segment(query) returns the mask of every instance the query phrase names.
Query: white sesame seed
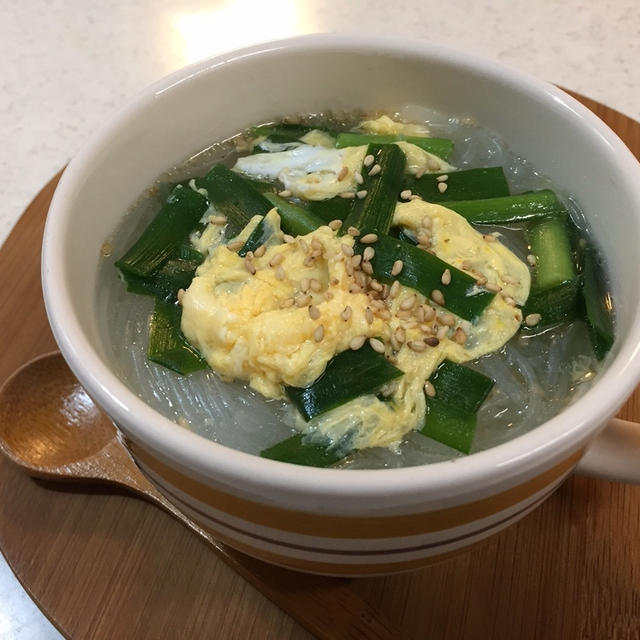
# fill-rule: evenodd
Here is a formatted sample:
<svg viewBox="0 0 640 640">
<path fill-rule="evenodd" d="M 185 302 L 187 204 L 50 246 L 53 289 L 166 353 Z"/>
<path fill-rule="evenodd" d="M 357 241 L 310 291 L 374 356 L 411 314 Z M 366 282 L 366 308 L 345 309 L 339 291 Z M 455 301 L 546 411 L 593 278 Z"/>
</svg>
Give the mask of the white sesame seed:
<svg viewBox="0 0 640 640">
<path fill-rule="evenodd" d="M 503 288 L 495 284 L 487 282 L 484 286 L 487 290 L 492 292 L 495 293 L 499 293 L 502 289 Z"/>
<path fill-rule="evenodd" d="M 391 271 L 391 275 L 395 277 L 396 276 L 402 271 L 404 265 L 402 261 L 403 260 L 395 260 L 393 264 Z"/>
<path fill-rule="evenodd" d="M 356 195 L 358 199 L 363 199 L 367 196 L 368 192 L 367 190 L 361 190 L 357 191 Z"/>
<path fill-rule="evenodd" d="M 308 294 L 302 294 L 304 295 L 300 295 L 295 298 L 295 305 L 300 308 L 304 307 L 309 305 L 311 301 L 311 296 Z"/>
<path fill-rule="evenodd" d="M 413 308 L 416 302 L 416 297 L 414 293 L 406 298 L 400 303 L 399 308 L 403 310 L 408 310 Z"/>
<path fill-rule="evenodd" d="M 342 225 L 342 221 L 338 219 L 335 219 L 330 222 L 328 226 L 334 231 L 336 231 L 340 229 Z"/>
<path fill-rule="evenodd" d="M 376 314 L 381 318 L 385 320 L 390 320 L 391 318 L 391 312 L 387 309 L 381 309 L 376 311 Z"/>
<path fill-rule="evenodd" d="M 275 269 L 275 276 L 277 280 L 281 281 L 285 279 L 286 278 L 286 274 L 283 268 L 280 264 L 278 264 Z"/>
<path fill-rule="evenodd" d="M 354 177 L 357 184 L 362 185 L 364 181 L 364 180 L 361 173 L 356 171 L 355 173 L 354 171 Z"/>
<path fill-rule="evenodd" d="M 361 348 L 364 344 L 366 340 L 366 336 L 360 336 L 352 338 L 349 344 L 351 350 L 357 350 Z"/>
<path fill-rule="evenodd" d="M 311 291 L 316 292 L 320 292 L 322 289 L 322 285 L 320 281 L 319 280 L 315 278 L 311 278 L 309 284 Z"/>
<path fill-rule="evenodd" d="M 528 314 L 525 318 L 525 324 L 530 327 L 536 326 L 541 320 L 541 314 L 537 313 L 530 313 L 532 314 Z"/>
<path fill-rule="evenodd" d="M 352 226 L 350 226 L 347 230 L 347 234 L 352 236 L 355 237 L 360 235 L 360 231 L 356 228 Z"/>
<path fill-rule="evenodd" d="M 209 221 L 213 224 L 216 225 L 221 225 L 226 224 L 227 220 L 226 216 L 220 215 L 217 215 L 210 217 Z"/>
<path fill-rule="evenodd" d="M 371 246 L 367 246 L 364 250 L 362 256 L 363 254 L 363 259 L 369 261 L 374 257 L 375 253 L 375 249 Z"/>
<path fill-rule="evenodd" d="M 283 256 L 281 253 L 277 253 L 270 259 L 269 264 L 271 267 L 275 267 L 282 263 L 282 259 L 283 261 Z"/>
<path fill-rule="evenodd" d="M 344 256 L 351 258 L 354 254 L 353 247 L 347 244 L 343 243 L 341 245 L 341 250 Z"/>
<path fill-rule="evenodd" d="M 404 200 L 408 200 L 411 198 L 412 194 L 411 190 L 407 189 L 400 192 L 400 199 Z"/>
<path fill-rule="evenodd" d="M 537 260 L 535 256 L 536 255 L 530 254 L 526 257 L 527 261 L 531 266 L 535 267 L 537 263 Z"/>
<path fill-rule="evenodd" d="M 397 340 L 394 334 L 393 333 L 390 337 L 390 341 L 392 348 L 396 352 L 400 350 L 401 346 L 401 345 Z"/>
<path fill-rule="evenodd" d="M 254 252 L 254 256 L 258 258 L 262 257 L 264 255 L 266 251 L 266 247 L 264 245 L 260 245 Z"/>
<path fill-rule="evenodd" d="M 381 171 L 381 167 L 379 164 L 375 164 L 369 171 L 368 174 L 369 178 L 379 174 Z"/>
<path fill-rule="evenodd" d="M 380 340 L 376 338 L 370 338 L 369 341 L 370 346 L 372 347 L 374 351 L 381 354 L 385 352 L 385 348 L 384 343 Z"/>
<path fill-rule="evenodd" d="M 299 246 L 303 253 L 308 253 L 309 249 L 309 247 L 306 241 L 302 238 L 298 238 L 298 242 Z"/>
<path fill-rule="evenodd" d="M 368 324 L 372 324 L 374 319 L 373 312 L 371 308 L 370 307 L 366 307 L 365 312 L 365 317 Z"/>
<path fill-rule="evenodd" d="M 446 182 L 448 179 L 448 174 L 442 174 L 436 178 L 437 182 Z"/>
<path fill-rule="evenodd" d="M 310 284 L 310 279 L 307 277 L 303 277 L 300 281 L 300 289 L 304 292 L 308 292 Z"/>
<path fill-rule="evenodd" d="M 483 239 L 487 242 L 494 242 L 496 241 L 496 237 L 490 234 L 483 234 Z"/>
<path fill-rule="evenodd" d="M 313 264 L 314 260 L 315 259 L 311 256 L 308 256 L 304 259 L 303 264 L 305 266 L 310 266 Z"/>
<path fill-rule="evenodd" d="M 343 310 L 341 314 L 341 318 L 345 321 L 347 321 L 351 318 L 352 314 L 352 309 L 350 306 L 346 306 L 344 310 Z"/>
<path fill-rule="evenodd" d="M 294 304 L 294 298 L 291 297 L 286 299 L 280 304 L 281 308 L 289 308 L 293 306 Z"/>
<path fill-rule="evenodd" d="M 355 193 L 352 191 L 346 191 L 338 194 L 340 198 L 347 199 L 351 199 L 355 198 Z"/>
<path fill-rule="evenodd" d="M 377 234 L 373 233 L 370 233 L 366 234 L 360 238 L 360 242 L 363 244 L 371 244 L 377 242 L 378 238 Z"/>
<path fill-rule="evenodd" d="M 508 274 L 502 274 L 500 277 L 504 283 L 512 285 L 519 285 L 520 283 L 519 281 Z"/>
<path fill-rule="evenodd" d="M 373 268 L 370 262 L 364 262 L 361 264 L 361 268 L 366 274 L 371 275 L 373 274 Z"/>
<path fill-rule="evenodd" d="M 345 261 L 345 270 L 348 276 L 353 276 L 354 272 L 354 268 L 353 263 L 352 263 L 350 258 Z"/>
<path fill-rule="evenodd" d="M 394 335 L 397 341 L 401 344 L 405 342 L 406 338 L 406 333 L 404 328 L 402 327 L 397 327 L 394 333 Z"/>
<path fill-rule="evenodd" d="M 247 271 L 252 275 L 256 274 L 256 269 L 252 262 L 247 257 L 244 261 L 244 265 Z"/>
<path fill-rule="evenodd" d="M 436 393 L 435 387 L 433 385 L 429 380 L 427 380 L 424 385 L 424 389 L 427 396 L 431 397 L 435 397 Z"/>
<path fill-rule="evenodd" d="M 485 276 L 481 275 L 476 280 L 476 284 L 479 286 L 485 286 L 487 283 L 487 279 Z"/>
<path fill-rule="evenodd" d="M 431 235 L 425 230 L 420 230 L 417 235 L 417 240 L 419 245 L 422 245 L 428 248 L 431 244 Z"/>
<path fill-rule="evenodd" d="M 448 335 L 449 327 L 445 326 L 441 326 L 437 331 L 436 336 L 439 340 L 444 340 Z"/>
<path fill-rule="evenodd" d="M 397 296 L 400 288 L 400 284 L 398 280 L 394 280 L 394 281 L 391 286 L 389 292 L 389 298 L 393 299 Z"/>
<path fill-rule="evenodd" d="M 292 236 L 288 234 L 284 234 L 283 237 L 283 241 L 288 244 L 291 244 L 295 242 L 295 238 Z"/>
<path fill-rule="evenodd" d="M 183 303 L 182 302 L 183 297 L 185 293 L 185 291 L 183 288 L 179 288 L 177 292 L 177 299 L 179 304 Z"/>
<path fill-rule="evenodd" d="M 445 269 L 441 277 L 441 283 L 446 286 L 450 284 L 451 282 L 451 273 L 449 269 L 447 269 L 449 268 Z"/>
<path fill-rule="evenodd" d="M 451 314 L 441 314 L 438 319 L 440 323 L 447 326 L 452 327 L 454 326 L 456 322 L 456 317 Z"/>
<path fill-rule="evenodd" d="M 324 336 L 324 330 L 323 325 L 319 325 L 314 331 L 313 336 L 315 342 L 320 342 L 323 340 Z"/>
<path fill-rule="evenodd" d="M 443 295 L 441 291 L 439 290 L 435 289 L 431 292 L 431 296 L 430 296 L 433 301 L 441 306 L 445 305 L 445 300 Z"/>
<path fill-rule="evenodd" d="M 287 198 L 291 196 L 292 194 L 293 193 L 289 190 L 286 189 L 279 192 L 278 195 L 283 198 Z"/>
<path fill-rule="evenodd" d="M 372 154 L 368 154 L 364 159 L 363 164 L 366 168 L 367 167 L 371 166 L 374 162 L 375 158 Z"/>
<path fill-rule="evenodd" d="M 516 303 L 513 297 L 509 296 L 505 296 L 503 293 L 502 295 L 505 302 L 505 303 L 511 306 L 516 306 Z"/>
<path fill-rule="evenodd" d="M 343 166 L 337 176 L 337 179 L 339 182 L 345 179 L 348 174 L 349 170 L 347 166 Z"/>
<path fill-rule="evenodd" d="M 446 182 L 438 182 L 437 188 L 440 193 L 444 193 L 447 190 L 448 186 Z"/>
<path fill-rule="evenodd" d="M 423 352 L 426 350 L 427 346 L 423 341 L 418 341 L 415 340 L 408 342 L 407 345 L 412 351 L 417 352 Z"/>
<path fill-rule="evenodd" d="M 412 194 L 409 199 L 410 201 L 417 200 L 422 200 L 422 198 L 421 196 L 416 194 Z"/>
<path fill-rule="evenodd" d="M 455 331 L 453 338 L 454 342 L 458 344 L 462 345 L 466 344 L 467 336 L 464 330 L 460 327 L 458 327 Z"/>
<path fill-rule="evenodd" d="M 415 177 L 418 179 L 422 177 L 425 173 L 426 171 L 426 167 L 420 167 L 416 172 Z"/>
<path fill-rule="evenodd" d="M 242 248 L 244 246 L 245 242 L 242 240 L 235 240 L 226 245 L 228 250 L 235 252 Z"/>
<path fill-rule="evenodd" d="M 362 255 L 358 254 L 357 254 L 351 257 L 351 263 L 354 268 L 355 268 L 359 267 L 361 262 L 362 262 Z"/>
<path fill-rule="evenodd" d="M 319 319 L 321 315 L 320 311 L 317 306 L 311 305 L 308 308 L 308 312 L 311 319 L 315 320 Z"/>
</svg>

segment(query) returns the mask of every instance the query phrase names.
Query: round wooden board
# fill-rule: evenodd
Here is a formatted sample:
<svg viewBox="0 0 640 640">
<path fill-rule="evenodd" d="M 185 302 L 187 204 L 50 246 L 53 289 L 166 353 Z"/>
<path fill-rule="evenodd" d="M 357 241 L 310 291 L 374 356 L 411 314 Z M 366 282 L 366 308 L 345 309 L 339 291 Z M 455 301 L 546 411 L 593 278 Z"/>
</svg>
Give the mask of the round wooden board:
<svg viewBox="0 0 640 640">
<path fill-rule="evenodd" d="M 105 488 L 35 481 L 0 457 L 0 548 L 25 588 L 62 633 L 69 638 L 306 638 L 311 633 L 326 638 L 480 639 L 497 638 L 637 638 L 640 627 L 640 488 L 573 476 L 544 505 L 515 526 L 481 546 L 422 571 L 384 578 L 343 580 L 305 576 L 266 565 L 233 553 L 231 569 L 202 541 L 162 511 L 138 499 Z M 0 273 L 3 279 L 0 330 L 5 339 L 0 365 L 0 382 L 26 360 L 55 347 L 44 312 L 39 277 L 39 253 L 31 249 L 39 244 L 48 205 L 59 176 L 55 177 L 32 202 L 0 251 Z M 588 99 L 576 96 L 614 129 L 636 155 L 640 155 L 640 123 Z M 640 393 L 636 392 L 619 414 L 626 419 L 640 420 Z M 278 608 L 247 582 L 246 578 L 278 604 Z"/>
</svg>

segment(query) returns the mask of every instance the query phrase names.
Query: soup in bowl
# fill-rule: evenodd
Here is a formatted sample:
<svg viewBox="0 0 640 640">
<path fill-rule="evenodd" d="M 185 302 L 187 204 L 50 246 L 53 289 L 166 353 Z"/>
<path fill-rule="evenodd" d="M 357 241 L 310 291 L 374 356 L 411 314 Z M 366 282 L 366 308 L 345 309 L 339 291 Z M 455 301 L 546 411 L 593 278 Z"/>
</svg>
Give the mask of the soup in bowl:
<svg viewBox="0 0 640 640">
<path fill-rule="evenodd" d="M 640 225 L 637 161 L 598 119 L 559 90 L 489 62 L 423 43 L 317 36 L 264 45 L 199 63 L 156 84 L 118 114 L 70 164 L 54 197 L 45 234 L 43 278 L 48 314 L 63 354 L 89 393 L 117 424 L 139 466 L 179 508 L 222 541 L 259 558 L 301 570 L 340 575 L 361 575 L 410 569 L 478 541 L 517 520 L 547 497 L 576 465 L 591 440 L 632 391 L 640 374 L 631 357 L 638 343 L 638 295 L 625 273 Z M 182 285 L 153 298 L 127 294 L 113 263 L 133 290 L 148 286 L 171 255 L 142 267 L 131 249 L 152 218 L 188 201 L 195 203 L 191 227 L 169 240 L 174 252 L 185 239 L 204 261 Z M 166 371 L 147 358 L 147 335 L 163 322 L 162 308 L 182 313 L 174 329 L 194 359 L 213 370 L 184 376 Z M 531 200 L 552 186 L 564 223 L 547 211 L 535 221 L 517 217 L 467 220 L 464 203 L 503 199 L 507 195 Z M 247 348 L 227 349 L 229 305 L 240 319 L 241 333 L 230 338 L 233 346 L 250 344 L 267 307 L 283 330 L 260 348 L 279 350 L 279 368 Z M 232 213 L 216 195 L 215 181 L 222 178 L 269 203 L 234 229 Z M 581 318 L 552 316 L 567 296 L 545 299 L 539 294 L 579 277 L 571 311 L 584 304 Z M 503 172 L 484 181 L 494 189 L 469 197 L 470 172 L 490 169 Z M 478 253 L 497 253 L 492 267 L 471 263 Z M 429 146 L 435 140 L 454 140 L 452 156 Z M 615 341 L 610 308 L 592 305 L 606 295 L 615 305 Z M 441 382 L 453 370 L 457 393 L 450 397 Z M 545 376 L 535 394 L 541 363 L 530 365 L 542 352 Z M 259 227 L 270 231 L 252 246 L 246 246 Z M 316 154 L 303 166 L 290 164 L 304 153 Z M 309 449 L 326 468 L 309 467 Z M 333 201 L 345 215 L 320 210 Z M 252 311 L 238 315 L 238 295 Z M 477 390 L 477 407 L 461 406 Z M 598 293 L 587 296 L 589 273 Z M 592 249 L 599 260 L 576 258 Z M 302 365 L 290 366 L 298 352 L 303 352 Z M 330 163 L 318 170 L 318 152 Z M 352 359 L 334 374 L 342 356 Z M 317 411 L 320 395 L 328 403 Z"/>
</svg>

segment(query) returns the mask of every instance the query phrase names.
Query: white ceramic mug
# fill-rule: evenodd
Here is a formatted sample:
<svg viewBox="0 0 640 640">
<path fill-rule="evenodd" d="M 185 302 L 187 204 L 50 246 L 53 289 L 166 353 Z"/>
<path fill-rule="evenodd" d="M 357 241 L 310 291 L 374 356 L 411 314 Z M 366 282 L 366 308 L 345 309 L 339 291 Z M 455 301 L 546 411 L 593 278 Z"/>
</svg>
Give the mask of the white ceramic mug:
<svg viewBox="0 0 640 640">
<path fill-rule="evenodd" d="M 140 467 L 179 508 L 225 543 L 265 560 L 301 570 L 338 575 L 363 575 L 413 569 L 480 540 L 516 521 L 542 502 L 571 472 L 640 380 L 640 294 L 636 281 L 634 260 L 640 238 L 640 165 L 619 139 L 587 109 L 558 89 L 494 63 L 423 42 L 330 35 L 299 38 L 245 49 L 198 63 L 152 85 L 104 126 L 70 164 L 56 191 L 46 225 L 43 256 L 43 281 L 47 313 L 62 353 L 91 396 L 116 421 Z M 208 144 L 252 124 L 276 119 L 284 114 L 359 108 L 391 112 L 407 104 L 427 105 L 443 113 L 472 113 L 481 124 L 498 132 L 514 152 L 526 158 L 570 193 L 575 194 L 607 259 L 617 314 L 616 341 L 606 366 L 583 397 L 540 427 L 505 444 L 453 461 L 402 469 L 356 471 L 306 468 L 268 460 L 223 447 L 183 429 L 146 405 L 112 373 L 96 315 L 96 278 L 101 244 L 116 228 L 124 212 L 159 174 Z M 628 481 L 640 481 L 640 436 L 635 426 L 614 420 L 579 465 L 581 470 Z"/>
</svg>

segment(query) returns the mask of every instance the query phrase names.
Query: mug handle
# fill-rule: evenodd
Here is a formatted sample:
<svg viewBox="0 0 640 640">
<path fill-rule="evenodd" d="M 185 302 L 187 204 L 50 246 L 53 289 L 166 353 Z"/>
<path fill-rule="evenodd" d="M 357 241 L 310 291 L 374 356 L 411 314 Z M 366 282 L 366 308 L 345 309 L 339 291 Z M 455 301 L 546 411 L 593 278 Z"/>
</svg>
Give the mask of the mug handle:
<svg viewBox="0 0 640 640">
<path fill-rule="evenodd" d="M 611 480 L 636 484 L 640 484 L 640 424 L 624 420 L 613 418 L 589 446 L 586 453 L 576 467 L 576 472 L 583 475 L 599 477 Z"/>
</svg>

